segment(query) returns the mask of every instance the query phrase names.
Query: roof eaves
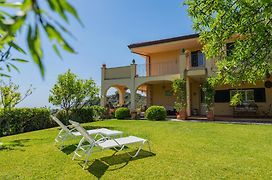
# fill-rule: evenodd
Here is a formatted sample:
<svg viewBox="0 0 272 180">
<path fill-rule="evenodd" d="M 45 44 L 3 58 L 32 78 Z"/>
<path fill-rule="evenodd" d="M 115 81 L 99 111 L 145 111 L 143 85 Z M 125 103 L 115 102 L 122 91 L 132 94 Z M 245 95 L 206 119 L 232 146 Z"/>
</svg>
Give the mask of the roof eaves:
<svg viewBox="0 0 272 180">
<path fill-rule="evenodd" d="M 180 36 L 171 38 L 163 39 L 152 41 L 150 41 L 138 43 L 128 45 L 129 50 L 130 49 L 134 48 L 147 46 L 154 45 L 158 44 L 171 42 L 183 40 L 195 38 L 199 37 L 199 34 L 189 34 L 191 35 Z"/>
</svg>

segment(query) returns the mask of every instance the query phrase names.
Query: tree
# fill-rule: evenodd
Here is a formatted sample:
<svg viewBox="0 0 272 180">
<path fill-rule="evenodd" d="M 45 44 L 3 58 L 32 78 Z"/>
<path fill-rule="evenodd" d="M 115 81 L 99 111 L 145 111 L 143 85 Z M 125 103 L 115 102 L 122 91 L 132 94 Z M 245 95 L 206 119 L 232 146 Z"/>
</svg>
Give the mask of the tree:
<svg viewBox="0 0 272 180">
<path fill-rule="evenodd" d="M 190 0 L 186 0 L 185 4 L 189 6 L 188 11 L 193 20 L 193 28 L 200 33 L 200 39 L 203 45 L 204 45 L 203 50 L 207 58 L 214 58 L 218 59 L 216 77 L 214 83 L 237 85 L 245 82 L 250 83 L 254 83 L 258 80 L 262 80 L 268 74 L 272 74 L 272 12 L 272 4 L 270 0 Z M 226 53 L 226 43 L 228 43 L 233 41 L 231 53 Z"/>
<path fill-rule="evenodd" d="M 32 94 L 33 90 L 33 88 L 31 87 L 22 95 L 20 91 L 19 90 L 19 85 L 17 85 L 13 83 L 10 81 L 7 83 L 3 82 L 5 81 L 0 81 L 0 97 L 1 99 L 0 104 L 3 109 L 5 114 L 3 115 L 8 115 L 8 113 L 6 113 L 6 110 L 8 110 L 14 107 L 25 99 Z M 1 118 L 0 121 L 0 126 L 5 127 L 9 127 L 8 121 L 5 120 L 5 118 Z"/>
<path fill-rule="evenodd" d="M 31 55 L 33 60 L 38 66 L 41 72 L 42 76 L 44 76 L 44 66 L 42 61 L 43 57 L 42 45 L 41 38 L 41 29 L 52 43 L 52 47 L 58 56 L 61 58 L 59 47 L 71 53 L 75 53 L 75 51 L 67 41 L 62 34 L 72 35 L 68 30 L 61 22 L 57 20 L 58 16 L 67 23 L 69 22 L 68 14 L 73 16 L 81 23 L 80 19 L 77 12 L 73 6 L 66 0 L 49 0 L 45 1 L 33 0 L 21 0 L 15 1 L 0 0 L 0 7 L 2 7 L 0 10 L 0 50 L 1 54 L 5 54 L 0 61 L 0 62 L 9 61 L 13 61 L 26 62 L 23 60 L 16 58 L 11 59 L 9 56 L 11 51 L 11 47 L 20 52 L 26 55 L 26 53 L 20 46 L 15 43 L 18 33 L 25 27 L 27 28 L 26 33 L 26 41 Z M 49 10 L 45 10 L 45 6 L 49 6 Z M 11 66 L 14 68 L 17 70 L 16 66 Z"/>
<path fill-rule="evenodd" d="M 4 109 L 4 110 L 12 108 L 14 108 L 14 107 L 25 99 L 32 94 L 33 90 L 31 87 L 22 95 L 20 91 L 19 90 L 19 85 L 17 85 L 9 81 L 9 83 L 6 83 L 2 81 L 0 83 L 0 91 L 1 105 Z"/>
<path fill-rule="evenodd" d="M 186 106 L 187 106 L 186 91 L 186 82 L 184 78 L 179 78 L 181 79 L 175 79 L 172 84 L 172 88 L 174 93 L 176 96 L 175 106 L 174 106 L 177 111 L 180 112 L 180 111 L 185 110 Z"/>
<path fill-rule="evenodd" d="M 58 76 L 58 78 L 57 82 L 54 86 L 50 91 L 49 100 L 49 102 L 53 104 L 53 105 L 60 106 L 60 108 L 65 110 L 66 114 L 66 117 L 68 117 L 68 114 L 71 109 L 78 109 L 82 108 L 87 105 L 92 101 L 98 96 L 98 92 L 99 90 L 95 83 L 92 79 L 86 80 L 81 79 L 76 75 L 71 72 L 71 70 L 68 70 L 67 72 Z"/>
</svg>

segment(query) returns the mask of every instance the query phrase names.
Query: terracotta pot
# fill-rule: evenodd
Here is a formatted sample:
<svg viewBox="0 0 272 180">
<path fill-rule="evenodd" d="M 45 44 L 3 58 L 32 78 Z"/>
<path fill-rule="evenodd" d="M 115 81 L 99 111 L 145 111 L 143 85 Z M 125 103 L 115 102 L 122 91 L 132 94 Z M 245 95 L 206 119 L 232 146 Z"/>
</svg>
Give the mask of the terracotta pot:
<svg viewBox="0 0 272 180">
<path fill-rule="evenodd" d="M 214 112 L 211 110 L 210 109 L 207 113 L 207 120 L 212 121 L 214 120 Z"/>
<path fill-rule="evenodd" d="M 186 120 L 187 118 L 187 111 L 185 110 L 180 110 L 182 111 L 178 112 L 177 117 L 177 119 L 182 120 Z"/>
</svg>

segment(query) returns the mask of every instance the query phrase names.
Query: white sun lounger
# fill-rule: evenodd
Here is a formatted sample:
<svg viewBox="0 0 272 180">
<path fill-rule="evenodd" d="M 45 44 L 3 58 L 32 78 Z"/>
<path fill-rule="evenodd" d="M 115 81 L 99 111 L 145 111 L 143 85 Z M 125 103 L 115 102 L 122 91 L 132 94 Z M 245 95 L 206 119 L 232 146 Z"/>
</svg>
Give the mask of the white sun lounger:
<svg viewBox="0 0 272 180">
<path fill-rule="evenodd" d="M 125 146 L 132 144 L 139 144 L 139 145 L 138 149 L 134 155 L 132 155 L 127 152 L 128 155 L 132 157 L 132 158 L 137 156 L 144 145 L 146 142 L 148 145 L 150 153 L 151 151 L 150 145 L 148 141 L 148 140 L 134 136 L 131 136 L 113 139 L 109 139 L 105 137 L 101 137 L 103 138 L 97 140 L 93 139 L 83 127 L 81 127 L 79 123 L 70 120 L 69 122 L 73 125 L 78 132 L 82 134 L 83 137 L 79 143 L 74 153 L 73 160 L 74 160 L 76 156 L 81 157 L 81 156 L 78 152 L 79 150 L 83 150 L 84 154 L 85 155 L 86 155 L 85 163 L 83 167 L 84 169 L 86 165 L 90 156 L 93 152 L 95 152 L 93 148 L 97 146 L 100 150 L 104 150 L 113 148 L 117 151 L 119 151 L 123 150 Z M 87 145 L 83 145 L 83 143 L 86 143 L 87 141 Z"/>
<path fill-rule="evenodd" d="M 51 118 L 62 128 L 55 139 L 55 143 L 61 142 L 61 146 L 63 146 L 63 143 L 67 138 L 72 137 L 72 138 L 78 136 L 82 136 L 81 133 L 77 132 L 75 128 L 72 128 L 72 129 L 67 126 L 64 125 L 59 119 L 54 116 L 51 116 Z M 96 136 L 95 138 L 99 135 L 103 137 L 113 137 L 122 136 L 123 132 L 114 130 L 110 130 L 105 128 L 98 128 L 100 129 L 95 129 L 89 130 L 86 132 L 90 135 L 94 135 Z"/>
</svg>

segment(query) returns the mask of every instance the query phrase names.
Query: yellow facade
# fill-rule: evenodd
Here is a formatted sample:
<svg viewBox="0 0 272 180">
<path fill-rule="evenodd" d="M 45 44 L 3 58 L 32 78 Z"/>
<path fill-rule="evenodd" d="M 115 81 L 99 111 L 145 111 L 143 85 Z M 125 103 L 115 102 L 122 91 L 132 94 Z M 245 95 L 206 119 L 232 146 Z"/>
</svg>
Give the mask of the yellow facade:
<svg viewBox="0 0 272 180">
<path fill-rule="evenodd" d="M 140 75 L 137 71 L 137 64 L 132 63 L 130 66 L 114 68 L 103 67 L 102 70 L 101 95 L 101 104 L 105 105 L 105 97 L 108 88 L 113 87 L 121 88 L 125 87 L 129 89 L 132 95 L 131 104 L 132 102 L 131 110 L 134 111 L 136 107 L 133 101 L 136 91 L 140 89 L 145 91 L 147 95 L 147 105 L 162 105 L 168 110 L 173 110 L 173 107 L 175 99 L 171 89 L 171 82 L 175 79 L 183 77 L 187 80 L 187 113 L 190 115 L 194 114 L 201 115 L 205 115 L 206 113 L 205 105 L 201 101 L 201 85 L 206 78 L 212 75 L 212 73 L 216 71 L 215 60 L 208 60 L 196 62 L 202 64 L 197 66 L 193 64 L 192 57 L 192 53 L 202 48 L 198 38 L 194 35 L 190 35 L 188 36 L 138 44 L 129 46 L 132 52 L 140 55 L 146 60 L 145 69 L 145 73 Z M 233 116 L 233 109 L 228 101 L 223 103 L 215 103 L 214 110 L 216 116 Z M 265 94 L 266 98 L 265 102 L 255 103 L 259 106 L 258 115 L 262 115 L 262 112 L 267 110 L 272 101 L 272 89 L 265 88 Z M 238 88 L 264 88 L 264 82 L 259 82 L 255 85 L 244 85 Z M 216 89 L 217 90 L 222 90 L 235 89 L 234 87 L 223 86 Z"/>
</svg>

